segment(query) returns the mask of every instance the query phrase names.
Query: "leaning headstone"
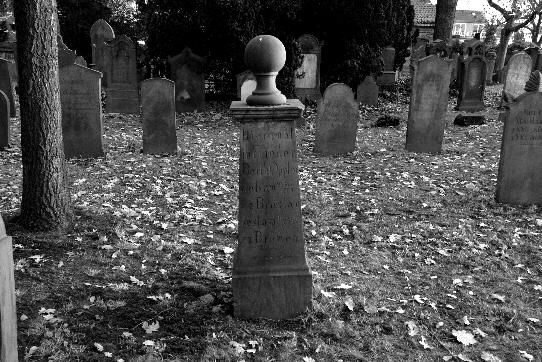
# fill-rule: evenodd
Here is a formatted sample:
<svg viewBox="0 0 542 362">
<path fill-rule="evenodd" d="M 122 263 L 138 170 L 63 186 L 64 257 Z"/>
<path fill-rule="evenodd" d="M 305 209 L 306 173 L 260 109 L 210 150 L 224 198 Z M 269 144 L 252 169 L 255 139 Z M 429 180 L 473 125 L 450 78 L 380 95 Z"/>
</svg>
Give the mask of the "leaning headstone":
<svg viewBox="0 0 542 362">
<path fill-rule="evenodd" d="M 519 52 L 511 57 L 508 63 L 504 86 L 503 89 L 503 98 L 502 96 L 501 106 L 505 104 L 505 99 L 512 100 L 524 93 L 524 88 L 531 74 L 532 64 L 532 59 L 526 52 Z"/>
<path fill-rule="evenodd" d="M 542 204 L 542 92 L 530 92 L 522 95 L 510 104 L 510 109 L 504 117 L 504 128 L 501 149 L 497 183 L 496 200 L 501 203 L 526 205 L 531 204 Z"/>
<path fill-rule="evenodd" d="M 59 68 L 65 67 L 65 66 L 69 65 L 74 64 L 77 56 L 75 51 L 70 50 L 64 43 L 61 36 L 58 36 L 58 58 Z"/>
<path fill-rule="evenodd" d="M 524 88 L 525 92 L 542 92 L 542 81 L 541 83 L 542 74 L 540 71 L 536 70 L 535 71 L 531 73 L 530 77 L 526 84 Z"/>
<path fill-rule="evenodd" d="M 295 120 L 300 117 L 304 107 L 299 100 L 287 100 L 275 86 L 276 75 L 284 65 L 286 58 L 286 51 L 280 40 L 269 35 L 262 35 L 251 40 L 245 50 L 245 60 L 256 76 L 258 92 L 248 97 L 246 102 L 234 101 L 230 108 L 235 119 L 240 122 L 239 199 L 239 216 L 238 245 L 233 264 L 232 286 L 234 301 L 234 316 L 244 318 L 260 318 L 285 319 L 297 317 L 312 305 L 312 274 L 307 264 L 303 234 L 296 141 Z"/>
<path fill-rule="evenodd" d="M 107 101 L 106 106 L 107 112 L 116 113 L 139 114 L 139 98 L 137 80 L 137 75 L 136 54 L 135 45 L 131 39 L 124 35 L 121 35 L 110 42 L 111 50 L 109 86 L 107 92 Z"/>
<path fill-rule="evenodd" d="M 175 154 L 177 151 L 177 142 L 175 112 L 175 85 L 173 81 L 162 78 L 153 78 L 142 81 L 141 88 L 142 122 L 143 122 L 143 154 Z"/>
<path fill-rule="evenodd" d="M 429 40 L 423 37 L 418 37 L 415 42 L 411 47 L 410 71 L 411 77 L 413 77 L 414 69 L 414 64 L 419 60 L 426 57 L 427 55 L 427 49 L 429 42 Z"/>
<path fill-rule="evenodd" d="M 7 236 L 3 220 L 0 215 L 0 361 L 5 362 L 14 362 L 18 361 L 17 341 L 17 329 L 16 308 L 15 287 L 14 276 L 13 253 L 12 238 Z"/>
<path fill-rule="evenodd" d="M 95 69 L 103 73 L 102 84 L 104 87 L 108 86 L 108 82 L 110 75 L 110 48 L 107 43 L 111 41 L 116 37 L 112 28 L 104 19 L 98 19 L 92 26 L 90 32 L 92 51 L 92 62 L 95 66 Z"/>
<path fill-rule="evenodd" d="M 359 116 L 358 105 L 355 100 L 353 92 L 347 85 L 340 83 L 336 83 L 329 86 L 324 93 L 324 96 L 318 108 L 316 122 L 316 130 L 314 152 L 326 155 L 344 154 L 354 151 L 356 143 L 357 127 Z"/>
<path fill-rule="evenodd" d="M 496 57 L 496 53 L 492 51 L 486 54 L 487 64 L 486 81 L 486 85 L 492 85 L 493 83 L 493 78 L 495 67 Z"/>
<path fill-rule="evenodd" d="M 445 118 L 449 95 L 449 89 L 451 74 L 452 60 L 440 58 L 436 54 L 422 59 L 415 66 L 414 78 L 412 84 L 412 93 L 410 102 L 409 115 L 406 139 L 406 150 L 414 152 L 437 153 L 441 153 L 445 124 Z"/>
<path fill-rule="evenodd" d="M 484 96 L 486 81 L 487 62 L 483 56 L 477 55 L 473 55 L 460 62 L 459 79 L 459 93 L 457 103 L 457 111 L 476 112 L 481 111 L 485 108 L 484 101 Z"/>
<path fill-rule="evenodd" d="M 87 158 L 92 158 L 104 156 L 102 140 L 103 131 L 102 122 L 101 93 L 101 85 L 100 81 L 102 76 L 100 72 L 73 64 L 60 69 L 60 91 L 62 114 L 62 126 L 65 158 L 72 158 L 76 157 Z"/>
<path fill-rule="evenodd" d="M 201 109 L 205 103 L 205 80 L 204 69 L 206 61 L 203 57 L 198 56 L 192 52 L 190 48 L 186 47 L 181 53 L 174 57 L 168 58 L 171 68 L 171 72 L 175 82 L 175 91 L 176 111 L 179 113 L 196 111 Z"/>
<path fill-rule="evenodd" d="M 378 98 L 379 88 L 375 81 L 373 76 L 369 75 L 364 78 L 363 82 L 360 83 L 357 88 L 357 101 L 362 105 L 373 106 L 377 106 L 378 102 Z"/>
<path fill-rule="evenodd" d="M 302 64 L 295 74 L 295 90 L 297 98 L 303 101 L 308 100 L 317 101 L 321 99 L 320 86 L 320 70 L 322 45 L 317 38 L 309 34 L 303 34 L 298 40 L 303 58 Z"/>
<path fill-rule="evenodd" d="M 8 98 L 9 102 L 10 110 L 10 117 L 16 117 L 16 111 L 15 107 L 13 90 L 12 85 L 12 81 L 10 73 L 10 62 L 5 59 L 0 58 L 0 91 L 4 92 Z"/>
<path fill-rule="evenodd" d="M 8 147 L 9 147 L 9 139 L 10 131 L 9 133 L 10 123 L 10 107 L 8 98 L 4 92 L 0 91 L 0 151 Z"/>
<path fill-rule="evenodd" d="M 242 102 L 246 102 L 247 97 L 251 95 L 256 88 L 256 80 L 254 79 L 246 79 L 241 86 L 241 97 L 240 97 Z"/>
</svg>

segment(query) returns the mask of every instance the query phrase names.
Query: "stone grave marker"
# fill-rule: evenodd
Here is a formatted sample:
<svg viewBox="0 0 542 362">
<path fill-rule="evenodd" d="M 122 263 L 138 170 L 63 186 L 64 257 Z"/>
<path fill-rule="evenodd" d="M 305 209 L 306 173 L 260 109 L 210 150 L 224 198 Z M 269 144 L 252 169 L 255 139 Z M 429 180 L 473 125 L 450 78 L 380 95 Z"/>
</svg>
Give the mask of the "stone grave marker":
<svg viewBox="0 0 542 362">
<path fill-rule="evenodd" d="M 255 79 L 246 79 L 243 83 L 241 87 L 241 100 L 242 102 L 246 102 L 247 97 L 251 95 L 256 88 L 256 84 L 257 84 Z"/>
<path fill-rule="evenodd" d="M 477 55 L 473 55 L 460 62 L 459 79 L 459 92 L 457 104 L 457 111 L 476 112 L 481 111 L 485 108 L 484 101 L 484 96 L 486 81 L 487 62 L 483 56 Z"/>
<path fill-rule="evenodd" d="M 233 264 L 232 286 L 234 299 L 234 313 L 236 317 L 284 319 L 297 317 L 310 307 L 312 302 L 312 274 L 307 264 L 303 234 L 296 141 L 295 120 L 300 117 L 304 107 L 298 99 L 287 100 L 276 87 L 275 81 L 276 75 L 284 65 L 286 58 L 286 51 L 280 40 L 269 35 L 261 35 L 251 40 L 245 50 L 245 59 L 249 68 L 253 70 L 258 84 L 258 93 L 247 98 L 247 102 L 236 101 L 232 103 L 230 109 L 234 117 L 240 124 L 239 195 L 239 220 L 238 245 Z"/>
<path fill-rule="evenodd" d="M 429 43 L 429 40 L 423 37 L 418 37 L 415 43 L 411 46 L 410 73 L 412 78 L 413 78 L 414 66 L 415 62 L 427 56 L 427 51 L 426 49 Z"/>
<path fill-rule="evenodd" d="M 373 76 L 369 75 L 364 78 L 363 82 L 360 83 L 357 88 L 357 101 L 362 105 L 373 106 L 377 106 L 378 100 L 379 88 L 375 81 Z"/>
<path fill-rule="evenodd" d="M 248 70 L 245 71 L 236 75 L 237 93 L 237 98 L 241 100 L 242 96 L 241 90 L 243 83 L 247 80 L 255 80 L 254 74 Z"/>
<path fill-rule="evenodd" d="M 7 97 L 8 97 L 10 109 L 10 117 L 16 117 L 16 111 L 15 107 L 13 90 L 12 85 L 12 81 L 10 73 L 10 63 L 7 59 L 0 58 L 0 91 L 4 92 Z"/>
<path fill-rule="evenodd" d="M 504 116 L 504 124 L 497 183 L 496 200 L 501 203 L 527 205 L 532 204 L 542 204 L 542 92 L 529 92 L 520 96 L 510 104 L 510 109 Z"/>
<path fill-rule="evenodd" d="M 376 83 L 382 86 L 390 86 L 394 85 L 397 81 L 398 74 L 395 70 L 395 52 L 396 54 L 395 48 L 389 46 L 382 49 L 382 57 L 384 64 L 384 68 L 381 75 L 377 78 Z"/>
<path fill-rule="evenodd" d="M 421 152 L 437 154 L 441 152 L 445 125 L 445 117 L 447 108 L 452 65 L 453 60 L 444 59 L 434 55 L 418 60 L 413 80 L 406 139 L 406 150 L 414 152 Z"/>
<path fill-rule="evenodd" d="M 302 64 L 296 72 L 296 76 L 294 80 L 295 84 L 297 98 L 303 101 L 308 100 L 316 101 L 321 99 L 320 86 L 320 75 L 321 55 L 322 45 L 317 38 L 309 34 L 305 34 L 298 38 L 303 58 Z"/>
<path fill-rule="evenodd" d="M 5 93 L 0 90 L 0 151 L 8 147 L 9 147 L 9 142 L 10 130 L 9 132 L 10 124 L 10 109 L 9 100 Z"/>
<path fill-rule="evenodd" d="M 540 48 L 532 46 L 525 49 L 524 51 L 530 56 L 532 61 L 531 66 L 531 72 L 537 70 L 540 57 Z"/>
<path fill-rule="evenodd" d="M 493 83 L 493 77 L 495 69 L 496 53 L 492 51 L 486 54 L 487 64 L 486 81 L 486 85 L 492 85 Z"/>
<path fill-rule="evenodd" d="M 63 41 L 61 36 L 58 36 L 57 43 L 58 41 L 58 58 L 59 68 L 61 68 L 68 65 L 74 64 L 77 56 L 75 51 L 70 50 L 65 44 Z"/>
<path fill-rule="evenodd" d="M 135 114 L 139 114 L 139 99 L 137 79 L 136 50 L 134 42 L 125 35 L 121 35 L 110 42 L 111 51 L 110 68 L 110 77 L 108 86 L 106 107 L 108 112 L 116 113 Z"/>
<path fill-rule="evenodd" d="M 92 62 L 95 66 L 93 68 L 103 73 L 102 84 L 106 88 L 108 85 L 108 81 L 110 77 L 110 64 L 111 50 L 107 43 L 111 41 L 115 38 L 115 34 L 111 26 L 103 19 L 98 19 L 92 26 L 90 32 L 92 51 Z"/>
<path fill-rule="evenodd" d="M 104 156 L 102 140 L 103 131 L 102 122 L 101 93 L 101 85 L 100 81 L 102 76 L 100 72 L 74 64 L 61 68 L 60 73 L 60 94 L 62 110 L 62 126 L 65 158 L 72 158 L 76 157 L 87 158 L 94 158 Z"/>
<path fill-rule="evenodd" d="M 75 59 L 75 64 L 85 67 L 88 67 L 88 65 L 85 59 L 81 56 L 77 56 Z"/>
<path fill-rule="evenodd" d="M 0 215 L 0 361 L 5 362 L 18 362 L 17 339 L 17 328 L 16 305 L 14 276 L 13 253 L 12 238 L 7 236 L 3 220 Z"/>
<path fill-rule="evenodd" d="M 204 69 L 206 62 L 204 58 L 193 53 L 190 48 L 186 47 L 181 53 L 174 57 L 168 59 L 171 66 L 171 71 L 175 81 L 176 101 L 176 111 L 180 113 L 187 112 L 192 112 L 201 109 L 205 103 L 205 80 Z"/>
<path fill-rule="evenodd" d="M 359 118 L 358 104 L 355 101 L 353 92 L 347 85 L 340 83 L 336 83 L 329 86 L 324 93 L 324 97 L 320 103 L 318 108 L 316 120 L 316 130 L 314 152 L 326 155 L 344 154 L 354 151 L 356 143 L 357 131 L 357 125 Z"/>
<path fill-rule="evenodd" d="M 516 98 L 525 92 L 524 88 L 531 74 L 532 64 L 532 59 L 526 52 L 520 52 L 513 55 L 510 59 L 507 66 L 508 68 L 506 73 L 502 99 L 501 100 L 501 106 L 507 103 L 506 100 L 510 101 Z"/>
<path fill-rule="evenodd" d="M 175 112 L 175 85 L 173 81 L 162 78 L 153 78 L 142 81 L 141 88 L 142 120 L 143 124 L 143 154 L 175 154 L 177 151 L 177 142 Z"/>
</svg>

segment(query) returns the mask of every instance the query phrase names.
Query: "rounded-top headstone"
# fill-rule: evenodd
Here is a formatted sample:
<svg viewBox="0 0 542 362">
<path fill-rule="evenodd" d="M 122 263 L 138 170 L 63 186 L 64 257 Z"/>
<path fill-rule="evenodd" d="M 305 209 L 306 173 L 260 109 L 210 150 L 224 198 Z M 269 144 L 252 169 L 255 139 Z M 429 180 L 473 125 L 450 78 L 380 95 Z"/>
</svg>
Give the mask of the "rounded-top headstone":
<svg viewBox="0 0 542 362">
<path fill-rule="evenodd" d="M 245 49 L 245 62 L 254 75 L 257 83 L 256 88 L 246 101 L 248 105 L 261 105 L 265 106 L 280 105 L 286 103 L 286 98 L 276 87 L 276 77 L 285 64 L 286 58 L 286 51 L 284 46 L 278 38 L 270 35 L 259 35 L 252 39 L 247 45 Z"/>
</svg>

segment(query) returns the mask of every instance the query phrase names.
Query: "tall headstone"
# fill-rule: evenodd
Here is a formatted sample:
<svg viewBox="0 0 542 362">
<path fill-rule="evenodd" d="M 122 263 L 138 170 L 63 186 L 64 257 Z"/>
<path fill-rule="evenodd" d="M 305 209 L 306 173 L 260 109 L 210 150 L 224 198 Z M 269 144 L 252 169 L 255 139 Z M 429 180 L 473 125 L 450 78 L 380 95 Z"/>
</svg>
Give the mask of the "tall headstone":
<svg viewBox="0 0 542 362">
<path fill-rule="evenodd" d="M 376 82 L 378 85 L 389 86 L 395 85 L 397 81 L 398 75 L 395 69 L 395 56 L 396 52 L 394 47 L 388 46 L 382 50 L 382 56 L 384 67 L 381 75 L 377 78 Z"/>
<path fill-rule="evenodd" d="M 65 44 L 63 41 L 61 36 L 58 36 L 58 58 L 59 68 L 61 68 L 68 65 L 74 64 L 77 56 L 75 51 L 70 50 Z"/>
<path fill-rule="evenodd" d="M 329 86 L 324 93 L 324 97 L 320 103 L 318 108 L 316 120 L 316 130 L 314 152 L 326 155 L 345 154 L 355 150 L 357 133 L 357 128 L 359 117 L 358 105 L 355 100 L 353 92 L 347 85 L 340 83 L 336 83 Z"/>
<path fill-rule="evenodd" d="M 308 100 L 317 101 L 321 99 L 320 84 L 320 70 L 322 45 L 317 38 L 309 34 L 305 34 L 298 38 L 303 58 L 303 62 L 299 69 L 297 69 L 294 81 L 296 90 L 295 90 L 297 98 L 303 101 Z"/>
<path fill-rule="evenodd" d="M 9 132 L 10 124 L 10 109 L 9 100 L 5 93 L 0 90 L 0 151 L 8 147 L 9 147 L 9 140 L 10 130 Z"/>
<path fill-rule="evenodd" d="M 540 48 L 538 47 L 533 46 L 526 49 L 525 48 L 525 53 L 526 53 L 530 56 L 532 61 L 532 65 L 531 72 L 538 69 L 538 65 L 540 57 Z"/>
<path fill-rule="evenodd" d="M 171 67 L 171 71 L 175 81 L 175 89 L 176 111 L 179 113 L 196 111 L 201 109 L 205 103 L 205 80 L 204 69 L 206 62 L 204 58 L 193 53 L 190 48 L 186 47 L 181 53 L 168 59 Z"/>
<path fill-rule="evenodd" d="M 412 93 L 410 102 L 409 115 L 406 139 L 406 150 L 414 152 L 422 152 L 435 154 L 441 152 L 445 125 L 445 117 L 447 108 L 452 65 L 453 60 L 444 59 L 434 55 L 418 60 L 415 71 L 412 86 Z"/>
<path fill-rule="evenodd" d="M 16 111 L 15 107 L 13 90 L 12 85 L 12 81 L 10 71 L 10 63 L 7 59 L 0 58 L 0 91 L 4 92 L 8 98 L 9 102 L 10 110 L 10 117 L 16 117 Z"/>
<path fill-rule="evenodd" d="M 486 81 L 486 85 L 492 85 L 493 83 L 493 78 L 495 67 L 496 57 L 496 53 L 494 52 L 489 52 L 486 54 L 487 64 Z"/>
<path fill-rule="evenodd" d="M 241 94 L 241 90 L 242 86 L 247 80 L 251 80 L 255 81 L 255 79 L 254 75 L 251 71 L 247 70 L 243 72 L 236 75 L 237 93 L 237 98 L 240 99 L 242 98 Z"/>
<path fill-rule="evenodd" d="M 162 78 L 153 78 L 142 81 L 141 88 L 142 118 L 143 126 L 143 153 L 148 154 L 175 154 L 177 151 L 177 142 L 175 112 L 175 85 L 173 81 Z"/>
<path fill-rule="evenodd" d="M 487 62 L 483 56 L 477 55 L 473 55 L 460 62 L 459 77 L 459 92 L 457 104 L 458 111 L 475 112 L 481 111 L 485 108 L 484 101 L 484 95 L 486 82 Z"/>
<path fill-rule="evenodd" d="M 111 41 L 115 38 L 115 34 L 111 26 L 103 19 L 98 19 L 92 26 L 90 32 L 92 51 L 92 61 L 95 69 L 103 73 L 102 85 L 107 88 L 110 75 L 110 64 L 111 50 L 108 44 Z"/>
<path fill-rule="evenodd" d="M 284 319 L 297 317 L 312 305 L 312 273 L 307 265 L 302 220 L 296 143 L 295 120 L 300 117 L 304 107 L 299 100 L 287 100 L 275 87 L 275 76 L 284 65 L 286 57 L 285 48 L 277 38 L 267 35 L 261 35 L 248 42 L 245 52 L 245 60 L 257 79 L 257 90 L 247 99 L 247 103 L 236 101 L 232 103 L 230 109 L 235 119 L 240 122 L 239 199 L 239 220 L 238 245 L 234 259 L 232 282 L 235 316 L 243 318 L 259 318 Z"/>
<path fill-rule="evenodd" d="M 532 59 L 526 52 L 519 52 L 512 56 L 508 62 L 506 75 L 503 90 L 503 95 L 501 105 L 505 104 L 507 100 L 511 101 L 525 92 L 524 88 L 531 74 L 532 64 Z"/>
<path fill-rule="evenodd" d="M 124 35 L 121 35 L 110 42 L 111 51 L 110 68 L 110 76 L 107 93 L 107 101 L 106 106 L 107 112 L 116 113 L 139 114 L 139 98 L 137 80 L 136 52 L 135 45 L 131 39 Z"/>
<path fill-rule="evenodd" d="M 102 120 L 101 95 L 101 79 L 102 75 L 100 72 L 74 64 L 60 68 L 60 93 L 62 113 L 62 122 L 64 149 L 65 157 L 70 158 L 78 157 L 85 158 L 92 158 L 104 156 L 102 138 L 103 133 Z"/>
<path fill-rule="evenodd" d="M 542 92 L 530 92 L 522 95 L 510 104 L 510 108 L 504 118 L 504 126 L 498 174 L 496 197 L 497 202 L 511 204 L 542 204 Z"/>
<path fill-rule="evenodd" d="M 14 276 L 13 253 L 12 238 L 7 236 L 3 220 L 0 215 L 0 362 L 14 362 L 18 361 L 17 341 L 17 329 L 16 308 L 15 287 Z"/>
<path fill-rule="evenodd" d="M 414 69 L 414 64 L 419 60 L 426 57 L 427 56 L 427 52 L 426 48 L 428 47 L 429 41 L 428 39 L 422 37 L 418 37 L 415 42 L 411 47 L 410 71 L 411 77 L 413 77 Z"/>
<path fill-rule="evenodd" d="M 373 76 L 369 75 L 364 78 L 363 82 L 360 83 L 357 88 L 357 101 L 362 105 L 373 106 L 377 106 L 378 100 L 379 88 L 375 81 Z"/>
</svg>

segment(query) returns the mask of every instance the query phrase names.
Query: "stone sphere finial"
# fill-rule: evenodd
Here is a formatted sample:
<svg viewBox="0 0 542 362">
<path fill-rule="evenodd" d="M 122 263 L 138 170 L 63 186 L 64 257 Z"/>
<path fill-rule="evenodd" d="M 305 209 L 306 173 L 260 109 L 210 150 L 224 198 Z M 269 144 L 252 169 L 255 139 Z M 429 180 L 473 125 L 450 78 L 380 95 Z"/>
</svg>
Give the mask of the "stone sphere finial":
<svg viewBox="0 0 542 362">
<path fill-rule="evenodd" d="M 286 51 L 284 46 L 278 38 L 270 35 L 259 35 L 250 40 L 245 49 L 245 62 L 254 75 L 257 83 L 256 88 L 246 101 L 248 105 L 261 105 L 268 106 L 286 104 L 286 97 L 276 88 L 276 78 L 279 72 L 284 66 L 286 59 Z"/>
</svg>

